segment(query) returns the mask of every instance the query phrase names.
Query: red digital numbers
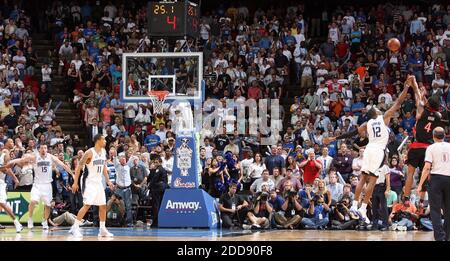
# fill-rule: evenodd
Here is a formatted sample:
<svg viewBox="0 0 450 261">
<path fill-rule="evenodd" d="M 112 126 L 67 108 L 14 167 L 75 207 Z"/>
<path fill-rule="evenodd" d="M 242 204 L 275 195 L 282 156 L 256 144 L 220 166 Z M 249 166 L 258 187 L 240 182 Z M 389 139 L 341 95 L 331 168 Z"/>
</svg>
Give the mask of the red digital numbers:
<svg viewBox="0 0 450 261">
<path fill-rule="evenodd" d="M 173 26 L 173 30 L 176 30 L 176 18 L 178 17 L 174 16 L 173 17 L 172 21 L 168 15 L 166 19 L 167 24 L 168 24 Z"/>
</svg>

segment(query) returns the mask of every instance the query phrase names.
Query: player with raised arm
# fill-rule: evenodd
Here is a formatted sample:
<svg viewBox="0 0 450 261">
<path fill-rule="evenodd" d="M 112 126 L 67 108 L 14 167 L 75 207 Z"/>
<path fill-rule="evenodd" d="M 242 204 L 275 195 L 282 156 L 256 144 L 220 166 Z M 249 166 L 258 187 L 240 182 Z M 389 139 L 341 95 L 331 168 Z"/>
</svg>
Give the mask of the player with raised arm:
<svg viewBox="0 0 450 261">
<path fill-rule="evenodd" d="M 53 198 L 53 193 L 52 184 L 53 180 L 52 175 L 52 170 L 55 164 L 62 167 L 71 175 L 73 175 L 71 169 L 55 156 L 47 152 L 47 145 L 41 144 L 38 149 L 38 153 L 34 153 L 26 154 L 24 157 L 12 160 L 3 166 L 4 169 L 12 169 L 16 164 L 20 165 L 33 164 L 34 178 L 33 185 L 31 190 L 30 197 L 31 201 L 28 208 L 29 212 L 28 226 L 29 230 L 33 228 L 33 213 L 35 205 L 40 203 L 38 202 L 42 200 L 45 204 L 44 213 L 44 218 L 42 224 L 42 229 L 49 229 L 48 220 L 50 214 L 51 202 Z"/>
<path fill-rule="evenodd" d="M 419 168 L 419 181 L 425 162 L 425 154 L 427 147 L 433 144 L 433 136 L 432 131 L 437 127 L 444 127 L 444 123 L 442 121 L 442 116 L 439 110 L 440 104 L 438 95 L 432 95 L 430 98 L 426 99 L 425 95 L 426 89 L 419 90 L 416 82 L 412 86 L 415 94 L 416 110 L 416 123 L 413 130 L 414 136 L 414 140 L 409 147 L 407 158 L 408 169 L 404 189 L 404 197 L 409 198 L 412 189 L 413 181 L 413 177 L 416 169 Z M 419 195 L 422 203 L 423 201 L 428 183 L 426 180 Z"/>
<path fill-rule="evenodd" d="M 384 113 L 384 116 L 376 107 L 372 107 L 368 112 L 369 121 L 364 123 L 354 131 L 346 133 L 337 137 L 331 137 L 324 140 L 326 144 L 335 140 L 350 138 L 359 133 L 361 136 L 361 133 L 367 132 L 368 134 L 369 141 L 364 151 L 363 160 L 361 170 L 362 175 L 356 188 L 355 195 L 351 210 L 359 212 L 368 225 L 370 222 L 366 215 L 367 211 L 366 208 L 371 198 L 377 179 L 376 172 L 382 165 L 386 156 L 385 152 L 389 137 L 389 130 L 388 126 L 394 114 L 400 107 L 406 97 L 409 87 L 415 79 L 414 76 L 409 76 L 404 85 L 404 88 L 400 95 L 391 108 Z M 367 182 L 367 185 L 361 207 L 358 210 L 358 204 L 363 187 Z"/>
<path fill-rule="evenodd" d="M 106 144 L 105 136 L 98 134 L 93 138 L 94 147 L 86 151 L 80 161 L 75 171 L 74 182 L 72 186 L 72 192 L 75 193 L 79 188 L 78 182 L 81 172 L 87 164 L 88 175 L 84 184 L 83 199 L 83 207 L 78 211 L 77 218 L 74 223 L 69 232 L 76 237 L 82 237 L 80 230 L 80 225 L 83 218 L 91 205 L 95 205 L 99 207 L 100 229 L 98 235 L 100 237 L 111 237 L 114 235 L 108 231 L 105 226 L 106 216 L 106 200 L 104 188 L 102 182 L 102 175 L 104 176 L 107 184 L 111 190 L 114 190 L 114 186 L 109 179 L 106 163 L 106 152 L 105 148 Z"/>
</svg>

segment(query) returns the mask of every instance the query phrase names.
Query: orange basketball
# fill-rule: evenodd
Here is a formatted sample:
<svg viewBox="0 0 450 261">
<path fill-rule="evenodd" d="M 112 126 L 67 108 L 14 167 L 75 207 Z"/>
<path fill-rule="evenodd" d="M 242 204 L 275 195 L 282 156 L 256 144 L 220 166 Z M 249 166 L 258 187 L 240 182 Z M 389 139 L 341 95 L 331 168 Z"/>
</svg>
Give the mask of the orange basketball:
<svg viewBox="0 0 450 261">
<path fill-rule="evenodd" d="M 393 38 L 389 39 L 387 43 L 387 47 L 393 52 L 397 52 L 400 48 L 401 45 L 399 40 L 396 38 Z"/>
</svg>

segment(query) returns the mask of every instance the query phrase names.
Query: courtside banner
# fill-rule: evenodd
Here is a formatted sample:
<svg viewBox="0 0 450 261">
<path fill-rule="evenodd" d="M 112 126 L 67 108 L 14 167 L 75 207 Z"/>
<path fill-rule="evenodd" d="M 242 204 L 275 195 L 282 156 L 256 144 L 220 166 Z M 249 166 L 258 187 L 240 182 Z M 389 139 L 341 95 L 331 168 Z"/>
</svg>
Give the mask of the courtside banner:
<svg viewBox="0 0 450 261">
<path fill-rule="evenodd" d="M 219 218 L 220 218 L 216 201 L 207 193 L 201 189 L 184 189 L 180 188 L 178 189 L 166 189 L 164 195 L 162 203 L 159 212 L 159 227 L 170 227 L 175 228 L 188 227 L 207 228 L 205 227 L 214 228 L 219 227 Z"/>
<path fill-rule="evenodd" d="M 19 219 L 20 223 L 26 223 L 28 220 L 28 208 L 30 201 L 30 192 L 8 192 L 7 195 L 8 196 L 7 203 L 11 208 L 13 212 Z M 33 220 L 35 223 L 42 222 L 44 210 L 44 205 L 45 204 L 41 203 L 37 205 L 36 204 L 33 215 Z M 3 209 L 0 212 L 0 223 L 14 223 L 11 219 Z"/>
</svg>

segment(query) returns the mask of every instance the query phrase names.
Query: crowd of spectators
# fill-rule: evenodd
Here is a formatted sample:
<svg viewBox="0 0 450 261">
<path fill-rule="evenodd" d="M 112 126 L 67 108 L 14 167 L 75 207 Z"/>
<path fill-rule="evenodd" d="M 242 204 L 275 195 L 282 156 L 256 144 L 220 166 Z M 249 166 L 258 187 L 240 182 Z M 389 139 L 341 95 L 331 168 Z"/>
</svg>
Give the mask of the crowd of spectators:
<svg viewBox="0 0 450 261">
<path fill-rule="evenodd" d="M 394 103 L 408 74 L 413 74 L 429 95 L 439 95 L 443 117 L 448 119 L 450 104 L 448 62 L 450 58 L 450 7 L 438 4 L 432 6 L 381 4 L 374 6 L 341 6 L 311 10 L 306 4 L 296 3 L 252 10 L 244 5 L 223 4 L 202 13 L 198 39 L 190 39 L 183 45 L 177 44 L 170 51 L 203 51 L 204 58 L 205 97 L 223 100 L 277 98 L 287 109 L 282 114 L 284 129 L 275 144 L 269 148 L 259 145 L 260 138 L 269 134 L 261 129 L 258 136 L 238 135 L 235 129 L 226 128 L 227 134 L 216 135 L 207 129 L 201 133 L 202 187 L 218 200 L 224 227 L 269 228 L 349 229 L 359 227 L 358 216 L 348 210 L 359 177 L 364 147 L 368 141 L 367 136 L 324 144 L 324 138 L 350 131 L 367 120 L 367 112 L 373 105 L 384 112 Z M 64 135 L 55 118 L 51 98 L 53 88 L 52 75 L 59 74 L 65 78 L 66 93 L 82 116 L 82 131 L 87 133 L 86 144 L 90 146 L 96 133 L 105 133 L 111 178 L 119 187 L 132 186 L 132 198 L 106 190 L 109 196 L 114 195 L 108 203 L 108 219 L 121 220 L 120 224 L 150 223 L 144 210 L 142 217 L 136 212 L 131 220 L 131 207 L 158 204 L 149 197 L 161 197 L 152 193 L 153 182 L 164 181 L 167 188 L 170 184 L 177 124 L 167 114 L 154 115 L 151 104 L 123 104 L 119 96 L 119 83 L 122 77 L 121 54 L 138 50 L 145 52 L 163 51 L 160 41 L 141 42 L 146 33 L 146 5 L 93 1 L 72 1 L 67 5 L 55 0 L 46 11 L 59 61 L 53 69 L 49 64 L 37 69 L 32 45 L 29 19 L 16 7 L 2 11 L 0 30 L 1 58 L 1 119 L 3 123 L 0 139 L 13 138 L 10 157 L 15 158 L 33 151 L 39 143 L 48 143 L 53 147 L 52 151 L 74 169 L 83 151 L 77 138 Z M 391 189 L 386 191 L 386 206 L 393 210 L 388 222 L 394 224 L 393 229 L 428 227 L 419 222 L 426 217 L 426 207 L 412 196 L 410 202 L 402 202 L 401 196 L 406 170 L 406 152 L 412 140 L 415 120 L 415 102 L 411 92 L 391 123 L 388 161 Z M 59 168 L 55 173 L 55 199 L 73 213 L 80 207 L 80 197 L 70 192 L 71 177 Z M 122 166 L 126 164 L 135 169 L 127 185 L 116 179 L 116 156 L 124 155 Z M 25 165 L 15 171 L 21 179 L 19 186 L 31 186 L 32 179 Z M 392 37 L 398 38 L 403 46 L 397 54 L 386 49 L 386 41 Z M 26 75 L 35 76 L 38 69 L 41 73 L 38 92 L 26 83 Z M 155 181 L 154 170 L 163 167 L 167 175 Z M 409 141 L 397 151 L 400 144 L 407 136 Z"/>
</svg>

